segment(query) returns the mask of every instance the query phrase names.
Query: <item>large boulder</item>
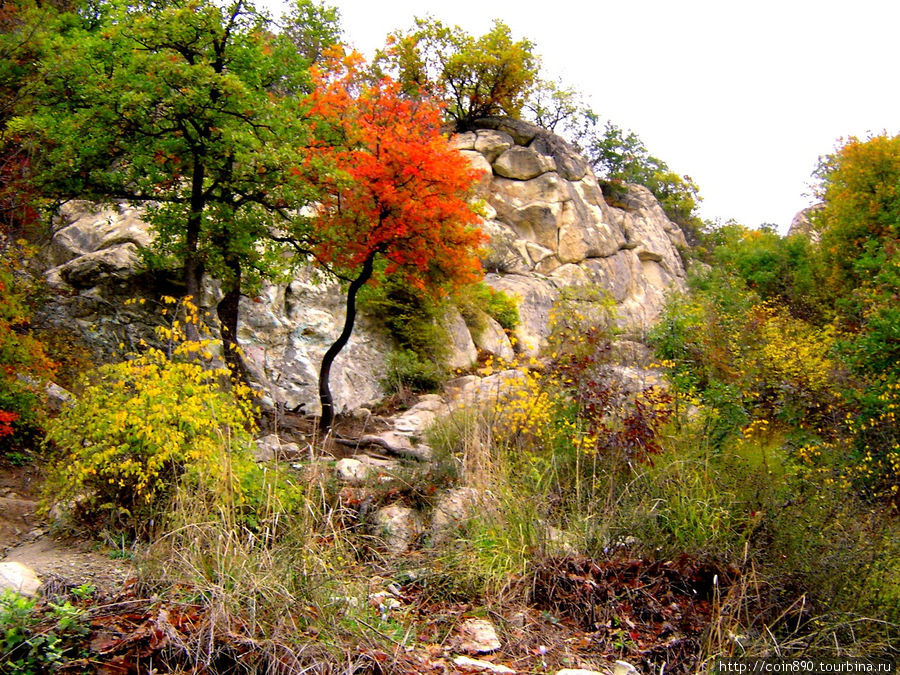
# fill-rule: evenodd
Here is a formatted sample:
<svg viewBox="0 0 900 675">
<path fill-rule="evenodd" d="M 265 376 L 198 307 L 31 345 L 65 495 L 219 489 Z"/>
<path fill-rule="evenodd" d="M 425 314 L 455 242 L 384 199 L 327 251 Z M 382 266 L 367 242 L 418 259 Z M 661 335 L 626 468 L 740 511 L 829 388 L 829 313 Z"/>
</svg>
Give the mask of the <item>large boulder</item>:
<svg viewBox="0 0 900 675">
<path fill-rule="evenodd" d="M 484 262 L 489 271 L 487 284 L 518 297 L 521 323 L 516 332 L 519 352 L 534 353 L 546 345 L 551 310 L 565 288 L 592 286 L 603 290 L 614 303 L 618 327 L 638 337 L 655 322 L 669 293 L 685 289 L 685 272 L 680 250 L 687 246 L 682 230 L 668 219 L 658 202 L 645 187 L 628 185 L 614 208 L 605 202 L 600 184 L 582 156 L 564 140 L 525 122 L 489 118 L 475 122 L 476 129 L 465 135 L 468 151 L 480 152 L 494 171 L 487 192 L 488 211 L 484 226 L 492 241 Z M 480 138 L 487 132 L 491 134 L 479 145 Z"/>
<path fill-rule="evenodd" d="M 556 165 L 553 159 L 531 149 L 520 146 L 514 146 L 502 153 L 493 163 L 493 170 L 497 175 L 518 180 L 528 180 L 555 169 Z"/>
</svg>

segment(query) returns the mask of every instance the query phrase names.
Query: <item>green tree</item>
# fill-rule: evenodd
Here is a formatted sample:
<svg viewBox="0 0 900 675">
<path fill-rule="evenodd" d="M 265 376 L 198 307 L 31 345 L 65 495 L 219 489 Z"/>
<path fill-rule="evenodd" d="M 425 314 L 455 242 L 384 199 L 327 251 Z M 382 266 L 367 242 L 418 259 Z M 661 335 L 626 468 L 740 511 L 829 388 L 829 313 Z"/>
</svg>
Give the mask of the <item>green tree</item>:
<svg viewBox="0 0 900 675">
<path fill-rule="evenodd" d="M 10 0 L 0 3 L 0 231 L 19 232 L 38 221 L 38 197 L 28 179 L 32 155 L 21 142 L 20 136 L 9 127 L 9 122 L 16 116 L 29 109 L 31 84 L 34 80 L 47 28 L 67 5 L 66 1 L 37 3 L 33 0 Z"/>
<path fill-rule="evenodd" d="M 849 139 L 837 152 L 822 159 L 817 174 L 820 181 L 818 193 L 825 206 L 813 214 L 814 225 L 821 234 L 822 254 L 829 268 L 829 281 L 831 292 L 841 299 L 846 318 L 859 321 L 867 303 L 853 301 L 854 297 L 865 298 L 869 291 L 854 293 L 854 289 L 870 288 L 878 275 L 896 253 L 900 236 L 900 136 L 879 135 L 864 141 L 854 138 Z"/>
<path fill-rule="evenodd" d="M 735 223 L 729 223 L 709 233 L 708 240 L 712 246 L 711 263 L 739 275 L 751 290 L 755 291 L 763 301 L 774 302 L 789 309 L 793 316 L 819 325 L 831 319 L 830 300 L 824 292 L 824 275 L 817 249 L 808 237 L 801 235 L 782 237 L 771 227 L 764 227 L 754 230 Z"/>
<path fill-rule="evenodd" d="M 834 153 L 822 160 L 818 174 L 821 181 L 818 193 L 825 205 L 814 215 L 814 225 L 821 234 L 820 248 L 827 275 L 827 289 L 834 299 L 837 322 L 845 333 L 839 349 L 848 365 L 861 381 L 853 399 L 858 406 L 852 427 L 855 433 L 854 455 L 862 482 L 890 492 L 895 500 L 900 499 L 900 426 L 896 423 L 900 408 L 900 248 L 900 137 L 881 134 L 864 140 L 850 138 Z"/>
<path fill-rule="evenodd" d="M 310 57 L 297 49 L 305 25 L 273 34 L 269 19 L 246 0 L 218 4 L 209 0 L 174 0 L 170 2 L 101 0 L 88 11 L 65 15 L 47 41 L 33 91 L 34 109 L 10 123 L 17 132 L 28 137 L 37 159 L 33 178 L 44 194 L 56 198 L 122 199 L 147 205 L 147 217 L 157 235 L 149 262 L 159 265 L 181 264 L 187 296 L 198 298 L 204 273 L 221 280 L 224 294 L 217 307 L 225 344 L 235 346 L 240 290 L 282 271 L 286 260 L 272 232 L 291 228 L 298 220 L 288 217 L 311 198 L 309 185 L 298 168 L 310 131 L 302 100 L 311 87 L 308 72 Z M 318 14 L 322 21 L 311 28 L 310 42 L 330 40 L 336 34 L 331 14 Z M 292 15 L 304 22 L 318 7 L 303 0 Z M 240 373 L 241 361 L 233 349 L 225 349 L 233 372 Z"/>
<path fill-rule="evenodd" d="M 699 188 L 690 176 L 674 173 L 664 161 L 650 154 L 642 140 L 632 131 L 623 129 L 608 120 L 602 133 L 586 134 L 582 143 L 593 167 L 601 177 L 612 183 L 610 187 L 614 192 L 618 183 L 635 183 L 647 187 L 659 201 L 669 218 L 681 227 L 689 243 L 694 247 L 701 242 L 703 224 L 696 212 L 700 201 Z"/>
<path fill-rule="evenodd" d="M 469 129 L 474 120 L 490 116 L 519 117 L 537 77 L 540 61 L 533 53 L 533 44 L 527 39 L 514 41 L 509 27 L 496 19 L 490 31 L 476 39 L 458 27 L 450 28 L 434 18 L 415 18 L 415 25 L 408 31 L 396 31 L 388 36 L 387 47 L 376 55 L 376 66 L 394 76 L 401 84 L 407 94 L 418 95 L 421 91 L 446 103 L 446 112 L 460 131 Z"/>
</svg>

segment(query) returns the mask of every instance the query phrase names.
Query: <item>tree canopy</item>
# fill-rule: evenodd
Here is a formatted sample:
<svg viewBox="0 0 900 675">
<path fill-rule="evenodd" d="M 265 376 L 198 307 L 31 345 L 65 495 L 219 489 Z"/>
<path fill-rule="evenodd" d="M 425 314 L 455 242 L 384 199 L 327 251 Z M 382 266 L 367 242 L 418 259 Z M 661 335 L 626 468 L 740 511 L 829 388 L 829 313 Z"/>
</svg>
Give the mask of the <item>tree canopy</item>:
<svg viewBox="0 0 900 675">
<path fill-rule="evenodd" d="M 29 141 L 37 159 L 32 179 L 46 196 L 57 198 L 123 199 L 144 204 L 156 237 L 151 262 L 162 265 L 181 264 L 187 295 L 197 298 L 204 272 L 222 281 L 225 296 L 218 306 L 225 341 L 234 345 L 239 295 L 243 286 L 280 273 L 285 260 L 270 234 L 311 198 L 310 182 L 299 179 L 295 168 L 310 135 L 302 96 L 312 87 L 308 74 L 310 58 L 296 47 L 305 26 L 273 34 L 268 17 L 243 0 L 220 4 L 207 0 L 174 0 L 165 3 L 104 0 L 81 12 L 63 16 L 56 31 L 49 33 L 33 88 L 33 108 L 9 125 Z M 324 15 L 309 40 L 329 41 L 335 35 L 332 17 Z M 295 16 L 304 17 L 316 7 L 302 1 Z"/>
<path fill-rule="evenodd" d="M 387 47 L 376 56 L 376 64 L 397 79 L 407 94 L 417 94 L 421 91 L 446 103 L 446 112 L 460 130 L 468 129 L 475 119 L 497 115 L 519 117 L 529 93 L 537 78 L 539 60 L 533 53 L 533 43 L 526 39 L 515 41 L 508 26 L 499 20 L 494 21 L 492 29 L 480 37 L 474 37 L 456 26 L 452 28 L 433 18 L 416 18 L 413 28 L 405 31 L 395 31 L 388 36 Z"/>
</svg>

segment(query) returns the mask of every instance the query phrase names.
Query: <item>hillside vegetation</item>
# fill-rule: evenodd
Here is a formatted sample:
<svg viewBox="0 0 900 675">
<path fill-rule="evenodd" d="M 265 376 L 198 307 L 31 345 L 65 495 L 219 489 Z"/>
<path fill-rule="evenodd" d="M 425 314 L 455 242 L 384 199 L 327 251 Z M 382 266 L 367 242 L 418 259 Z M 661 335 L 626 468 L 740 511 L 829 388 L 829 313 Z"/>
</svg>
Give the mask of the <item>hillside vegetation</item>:
<svg viewBox="0 0 900 675">
<path fill-rule="evenodd" d="M 134 563 L 134 581 L 121 590 L 47 583 L 37 599 L 4 590 L 0 596 L 0 673 L 88 672 L 367 673 L 546 672 L 572 667 L 606 671 L 619 658 L 643 673 L 714 672 L 719 657 L 900 659 L 900 137 L 849 139 L 821 161 L 811 235 L 782 237 L 772 230 L 702 224 L 695 214 L 699 189 L 612 122 L 601 128 L 570 89 L 541 80 L 538 57 L 500 21 L 478 38 L 429 18 L 392 34 L 372 68 L 342 49 L 336 12 L 301 0 L 279 29 L 247 2 L 15 2 L 0 3 L 0 469 L 32 463 L 44 474 L 42 508 L 58 534 L 77 534 Z M 645 184 L 692 240 L 690 292 L 673 298 L 646 340 L 654 355 L 647 368 L 625 367 L 612 301 L 592 288 L 566 289 L 551 311 L 549 346 L 539 355 L 505 362 L 483 357 L 472 373 L 484 381 L 502 371 L 504 386 L 443 410 L 426 432 L 431 459 L 378 465 L 365 476 L 339 481 L 334 475 L 343 442 L 368 430 L 352 415 L 333 421 L 326 366 L 319 375 L 325 419 L 302 418 L 304 447 L 287 461 L 253 459 L 260 428 L 273 425 L 245 382 L 237 340 L 238 300 L 266 279 L 281 280 L 305 265 L 345 284 L 347 321 L 334 353 L 353 329 L 357 293 L 383 312 L 404 361 L 387 374 L 401 392 L 381 412 L 395 414 L 419 385 L 442 385 L 436 305 L 454 298 L 464 314 L 495 317 L 507 332 L 519 321 L 514 299 L 479 286 L 477 205 L 465 201 L 477 176 L 446 141 L 446 122 L 463 131 L 483 116 L 529 116 L 579 143 L 603 178 L 610 203 L 626 181 Z M 46 293 L 36 260 L 58 202 L 76 198 L 145 203 L 156 237 L 142 259 L 184 297 L 159 296 L 157 339 L 98 364 L 76 337 L 34 320 Z M 473 619 L 489 620 L 500 637 L 495 647 L 470 648 L 464 631 Z M 200 310 L 204 274 L 220 287 L 214 318 Z M 386 504 L 418 523 L 406 535 L 380 516 Z M 64 384 L 73 398 L 51 406 L 46 383 Z M 453 655 L 469 652 L 489 665 L 467 666 Z"/>
</svg>

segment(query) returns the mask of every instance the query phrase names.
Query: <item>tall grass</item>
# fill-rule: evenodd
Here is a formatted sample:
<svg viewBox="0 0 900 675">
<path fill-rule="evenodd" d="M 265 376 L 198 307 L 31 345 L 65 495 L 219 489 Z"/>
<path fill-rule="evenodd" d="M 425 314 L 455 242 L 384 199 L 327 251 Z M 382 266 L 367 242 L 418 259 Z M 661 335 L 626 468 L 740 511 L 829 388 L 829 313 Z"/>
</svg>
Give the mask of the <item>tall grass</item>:
<svg viewBox="0 0 900 675">
<path fill-rule="evenodd" d="M 459 452 L 463 466 L 462 480 L 490 495 L 492 507 L 480 509 L 442 558 L 465 591 L 491 594 L 509 588 L 510 579 L 523 579 L 547 555 L 588 556 L 598 560 L 625 555 L 664 560 L 686 555 L 710 562 L 733 575 L 732 583 L 715 588 L 714 610 L 704 646 L 708 659 L 718 655 L 897 656 L 900 614 L 900 527 L 893 513 L 807 471 L 795 455 L 791 438 L 777 431 L 749 433 L 710 443 L 707 422 L 701 410 L 675 419 L 659 433 L 662 451 L 645 462 L 631 461 L 614 452 L 605 453 L 602 439 L 586 452 L 564 402 L 556 406 L 540 437 L 511 433 L 502 406 L 490 405 L 468 409 L 442 421 L 432 432 L 430 442 L 447 452 Z"/>
</svg>

